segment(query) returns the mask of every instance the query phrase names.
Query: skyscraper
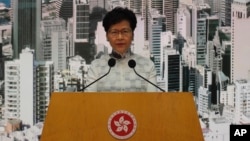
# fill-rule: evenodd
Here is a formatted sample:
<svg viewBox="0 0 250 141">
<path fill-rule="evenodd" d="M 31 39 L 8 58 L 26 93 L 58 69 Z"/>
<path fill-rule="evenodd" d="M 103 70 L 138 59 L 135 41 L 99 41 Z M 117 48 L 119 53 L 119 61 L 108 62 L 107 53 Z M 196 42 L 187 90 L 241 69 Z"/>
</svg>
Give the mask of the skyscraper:
<svg viewBox="0 0 250 141">
<path fill-rule="evenodd" d="M 94 39 L 90 39 L 90 8 L 89 1 L 87 0 L 74 0 L 73 3 L 73 39 L 75 51 L 75 55 L 79 55 L 86 60 L 87 63 L 89 63 L 92 61 L 94 52 L 94 48 L 95 48 L 93 43 Z"/>
<path fill-rule="evenodd" d="M 5 105 L 6 107 L 4 115 L 6 120 L 11 119 L 21 119 L 24 125 L 28 125 L 30 126 L 34 125 L 35 121 L 34 114 L 33 116 L 35 109 L 34 102 L 35 80 L 35 75 L 33 67 L 34 67 L 34 50 L 30 50 L 29 48 L 25 48 L 20 55 L 20 59 L 18 60 L 10 61 L 6 62 L 5 66 L 6 72 L 5 70 L 6 75 L 5 80 L 7 85 L 5 87 L 5 97 L 6 97 L 5 101 Z"/>
<path fill-rule="evenodd" d="M 184 39 L 188 39 L 186 38 L 191 37 L 191 15 L 190 11 L 186 5 L 183 5 L 182 7 L 178 9 L 177 14 L 177 24 L 176 22 L 177 33 L 181 34 L 181 35 Z"/>
<path fill-rule="evenodd" d="M 220 18 L 221 23 L 226 26 L 230 26 L 231 24 L 231 5 L 233 0 L 221 0 L 220 3 L 220 8 L 219 12 Z"/>
<path fill-rule="evenodd" d="M 250 50 L 249 43 L 250 29 L 248 28 L 250 24 L 250 17 L 249 19 L 250 13 L 250 0 L 235 0 L 232 4 L 231 31 L 231 45 L 232 43 L 231 50 L 232 48 L 231 57 L 231 82 L 248 77 L 249 80 L 250 76 L 250 68 L 249 64 L 246 60 L 250 59 L 249 58 Z"/>
<path fill-rule="evenodd" d="M 34 51 L 28 48 L 24 48 L 20 54 L 20 59 L 16 59 L 12 61 L 7 61 L 5 65 L 5 107 L 4 116 L 5 120 L 14 119 L 19 119 L 22 121 L 23 125 L 32 126 L 36 123 L 44 120 L 49 102 L 50 98 L 50 95 L 53 90 L 53 62 L 38 62 L 34 60 Z"/>
<path fill-rule="evenodd" d="M 142 16 L 144 20 L 144 39 L 147 40 L 148 40 L 149 37 L 147 36 L 149 36 L 148 33 L 149 17 L 150 9 L 151 9 L 151 5 L 150 0 L 142 0 Z"/>
<path fill-rule="evenodd" d="M 206 29 L 207 27 L 206 20 L 207 18 L 210 14 L 210 8 L 208 4 L 195 4 L 197 5 L 193 5 L 192 14 L 192 36 L 193 40 L 196 45 L 196 61 L 197 65 L 202 65 L 204 66 L 206 62 L 206 51 L 207 33 Z"/>
<path fill-rule="evenodd" d="M 143 0 L 124 0 L 124 2 L 126 6 L 127 7 L 133 11 L 134 11 L 134 13 L 138 14 L 142 14 L 142 4 Z"/>
<path fill-rule="evenodd" d="M 91 13 L 93 9 L 95 7 L 103 8 L 106 9 L 107 7 L 107 1 L 109 0 L 89 0 L 90 9 Z"/>
<path fill-rule="evenodd" d="M 235 121 L 233 121 L 237 124 L 249 124 L 249 120 L 245 120 L 246 118 L 244 117 L 248 117 L 248 116 L 250 112 L 250 107 L 248 105 L 250 104 L 249 97 L 250 87 L 250 83 L 249 81 L 245 79 L 240 79 L 242 80 L 236 80 L 235 83 L 235 100 Z"/>
<path fill-rule="evenodd" d="M 54 91 L 54 65 L 52 61 L 37 61 L 36 63 L 35 61 L 36 77 L 36 88 L 37 86 L 34 98 L 35 96 L 36 105 L 35 103 L 36 112 L 34 113 L 35 117 L 35 123 L 42 122 L 44 122 L 49 104 L 52 91 L 53 93 Z"/>
<path fill-rule="evenodd" d="M 2 40 L 2 36 L 0 33 L 0 80 L 4 80 L 4 60 L 2 50 L 3 44 Z"/>
<path fill-rule="evenodd" d="M 163 0 L 163 15 L 167 16 L 166 17 L 167 25 L 166 23 L 167 30 L 171 31 L 174 35 L 176 32 L 176 22 L 177 10 L 179 6 L 179 0 Z"/>
<path fill-rule="evenodd" d="M 159 11 L 159 14 L 164 14 L 163 11 L 163 5 L 165 0 L 152 0 L 150 1 L 151 5 L 151 8 L 153 8 Z"/>
<path fill-rule="evenodd" d="M 56 11 L 57 17 L 63 18 L 66 22 L 67 23 L 69 18 L 73 17 L 73 1 L 71 0 L 58 0 L 56 6 L 57 4 L 57 13 Z"/>
<path fill-rule="evenodd" d="M 89 38 L 89 17 L 90 11 L 89 4 L 87 0 L 75 0 L 73 4 L 73 17 L 75 25 L 73 27 L 74 32 L 73 37 L 74 35 L 74 41 L 77 42 L 88 42 Z"/>
<path fill-rule="evenodd" d="M 40 51 L 40 31 L 41 11 L 41 1 L 37 0 L 15 0 L 13 4 L 13 32 L 13 58 L 19 58 L 19 53 L 21 53 L 21 50 L 27 47 L 34 49 L 35 53 L 35 58 L 38 59 L 40 58 L 39 53 L 36 53 Z"/>
<path fill-rule="evenodd" d="M 156 70 L 158 76 L 160 76 L 160 65 L 161 58 L 160 60 L 161 54 L 161 32 L 167 31 L 166 30 L 166 19 L 164 15 L 159 14 L 159 11 L 155 9 L 151 9 L 149 20 L 149 24 L 148 28 L 149 34 L 149 44 L 150 52 L 153 58 Z"/>
<path fill-rule="evenodd" d="M 148 39 L 150 35 L 149 34 L 148 28 L 149 22 L 150 22 L 148 18 L 150 14 L 151 9 L 155 9 L 160 12 L 158 13 L 166 16 L 166 30 L 171 31 L 174 35 L 176 31 L 176 19 L 177 9 L 179 5 L 179 0 L 142 0 L 142 13 L 145 23 L 145 30 L 144 34 L 145 40 L 149 40 Z"/>
<path fill-rule="evenodd" d="M 182 91 L 182 84 L 181 77 L 182 79 L 181 73 L 180 60 L 180 56 L 179 52 L 176 52 L 176 50 L 172 48 L 166 48 L 168 49 L 164 49 L 165 56 L 164 59 L 164 72 L 165 86 L 165 90 L 168 91 Z"/>
<path fill-rule="evenodd" d="M 61 19 L 58 19 L 54 20 L 46 20 L 41 22 L 42 33 L 43 41 L 42 39 L 43 52 L 41 52 L 45 61 L 53 61 L 54 63 L 55 71 L 66 69 L 66 25 L 65 20 Z"/>
<path fill-rule="evenodd" d="M 220 5 L 221 1 L 222 0 L 205 0 L 204 2 L 208 4 L 209 4 L 210 8 L 211 6 L 211 11 L 213 15 L 218 14 L 221 8 L 221 3 Z"/>
</svg>

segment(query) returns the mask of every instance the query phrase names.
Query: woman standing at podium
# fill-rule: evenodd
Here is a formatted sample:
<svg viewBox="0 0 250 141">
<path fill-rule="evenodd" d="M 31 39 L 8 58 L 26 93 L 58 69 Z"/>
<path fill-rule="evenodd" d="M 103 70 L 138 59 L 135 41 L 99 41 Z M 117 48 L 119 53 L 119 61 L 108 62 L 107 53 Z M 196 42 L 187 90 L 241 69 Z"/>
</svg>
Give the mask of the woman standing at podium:
<svg viewBox="0 0 250 141">
<path fill-rule="evenodd" d="M 156 71 L 153 62 L 148 58 L 146 58 L 132 52 L 130 47 L 134 37 L 134 31 L 136 27 L 137 21 L 135 14 L 129 9 L 120 7 L 117 7 L 110 11 L 106 14 L 103 20 L 103 26 L 106 32 L 106 37 L 112 48 L 112 52 L 108 55 L 104 55 L 99 59 L 95 59 L 91 64 L 87 76 L 87 85 L 85 91 L 92 92 L 102 92 L 106 91 L 121 92 L 133 92 L 137 91 L 148 92 L 153 92 L 157 91 L 157 88 L 141 78 L 136 74 L 133 69 L 129 67 L 128 62 L 133 59 L 137 65 L 134 68 L 138 74 L 155 84 L 156 84 Z M 114 58 L 115 62 L 110 63 L 115 66 L 110 66 L 109 62 L 110 58 Z M 103 76 L 104 76 L 101 80 L 95 81 L 98 79 Z M 137 36 L 143 36 L 142 34 Z"/>
</svg>

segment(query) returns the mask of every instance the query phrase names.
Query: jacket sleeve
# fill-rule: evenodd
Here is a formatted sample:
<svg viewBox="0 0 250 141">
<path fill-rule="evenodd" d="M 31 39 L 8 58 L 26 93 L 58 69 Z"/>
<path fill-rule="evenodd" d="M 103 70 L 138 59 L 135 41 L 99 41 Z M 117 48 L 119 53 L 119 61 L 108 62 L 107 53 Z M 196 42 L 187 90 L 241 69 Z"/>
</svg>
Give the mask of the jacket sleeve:
<svg viewBox="0 0 250 141">
<path fill-rule="evenodd" d="M 149 75 L 148 80 L 154 84 L 158 85 L 157 84 L 156 77 L 156 72 L 154 64 L 150 59 L 150 63 L 149 67 L 150 67 L 149 71 Z M 158 90 L 156 87 L 149 83 L 148 82 L 147 88 L 147 92 L 157 92 Z"/>
<path fill-rule="evenodd" d="M 96 80 L 97 78 L 98 80 L 98 68 L 96 67 L 97 65 L 95 61 L 93 61 L 90 66 L 87 73 L 86 79 L 86 83 L 85 87 Z M 87 87 L 84 91 L 87 92 L 96 92 L 97 90 L 97 83 L 95 83 Z"/>
</svg>

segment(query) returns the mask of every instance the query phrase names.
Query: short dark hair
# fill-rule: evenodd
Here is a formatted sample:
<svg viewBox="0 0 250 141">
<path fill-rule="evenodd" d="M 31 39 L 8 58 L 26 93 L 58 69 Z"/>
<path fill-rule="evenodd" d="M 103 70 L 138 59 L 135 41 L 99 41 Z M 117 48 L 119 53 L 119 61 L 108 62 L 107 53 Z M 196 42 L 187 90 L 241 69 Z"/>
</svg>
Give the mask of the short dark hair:
<svg viewBox="0 0 250 141">
<path fill-rule="evenodd" d="M 133 11 L 132 11 L 127 8 L 119 7 L 115 7 L 114 9 L 108 12 L 105 16 L 103 20 L 103 26 L 106 32 L 108 32 L 108 31 L 111 26 L 120 22 L 123 20 L 127 20 L 130 24 L 130 26 L 133 32 L 136 27 L 137 21 L 137 20 L 135 15 Z"/>
</svg>

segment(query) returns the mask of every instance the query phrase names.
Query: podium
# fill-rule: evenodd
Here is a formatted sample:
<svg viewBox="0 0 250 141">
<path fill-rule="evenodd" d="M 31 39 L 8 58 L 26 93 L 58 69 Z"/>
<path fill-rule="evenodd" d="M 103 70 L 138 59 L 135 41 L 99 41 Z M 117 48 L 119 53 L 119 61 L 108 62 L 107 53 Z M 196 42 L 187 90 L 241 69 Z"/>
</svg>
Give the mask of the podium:
<svg viewBox="0 0 250 141">
<path fill-rule="evenodd" d="M 102 141 L 115 141 L 119 140 L 140 141 L 204 141 L 203 136 L 198 117 L 197 112 L 192 94 L 187 92 L 168 92 L 164 93 L 160 92 L 127 92 L 123 93 L 105 92 L 98 93 L 62 92 L 56 92 L 52 94 L 50 103 L 44 125 L 41 137 L 41 141 Z"/>
</svg>

